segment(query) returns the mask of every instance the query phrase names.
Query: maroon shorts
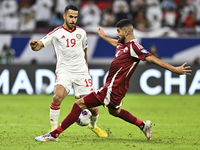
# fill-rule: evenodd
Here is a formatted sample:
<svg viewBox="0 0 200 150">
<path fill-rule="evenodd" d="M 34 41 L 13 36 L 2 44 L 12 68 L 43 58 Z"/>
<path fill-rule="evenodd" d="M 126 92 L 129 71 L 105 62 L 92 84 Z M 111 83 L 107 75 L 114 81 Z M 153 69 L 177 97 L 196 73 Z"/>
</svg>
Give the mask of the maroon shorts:
<svg viewBox="0 0 200 150">
<path fill-rule="evenodd" d="M 93 92 L 91 92 L 91 93 L 85 96 L 84 96 L 83 100 L 84 98 L 85 105 L 88 107 L 86 108 L 97 107 L 103 104 L 95 97 Z"/>
<path fill-rule="evenodd" d="M 102 102 L 98 99 L 97 98 L 94 93 L 95 92 L 91 92 L 91 93 L 85 96 L 84 96 L 83 100 L 84 98 L 85 105 L 88 107 L 86 108 L 97 107 L 101 105 L 104 105 L 103 102 Z M 115 109 L 116 110 L 120 108 L 116 108 L 114 104 L 111 103 L 107 105 L 108 108 Z"/>
</svg>

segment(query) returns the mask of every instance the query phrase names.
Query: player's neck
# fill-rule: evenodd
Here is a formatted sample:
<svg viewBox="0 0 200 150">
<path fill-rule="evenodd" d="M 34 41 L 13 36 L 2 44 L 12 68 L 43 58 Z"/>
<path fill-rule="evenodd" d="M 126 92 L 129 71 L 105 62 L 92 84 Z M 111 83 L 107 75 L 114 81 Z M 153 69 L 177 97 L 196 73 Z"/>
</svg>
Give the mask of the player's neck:
<svg viewBox="0 0 200 150">
<path fill-rule="evenodd" d="M 70 31 L 73 31 L 75 27 L 71 28 L 73 29 L 69 29 L 69 27 L 65 24 L 63 24 L 64 28 Z"/>
<path fill-rule="evenodd" d="M 125 43 L 127 43 L 134 39 L 135 39 L 134 35 L 128 35 L 125 40 Z"/>
</svg>

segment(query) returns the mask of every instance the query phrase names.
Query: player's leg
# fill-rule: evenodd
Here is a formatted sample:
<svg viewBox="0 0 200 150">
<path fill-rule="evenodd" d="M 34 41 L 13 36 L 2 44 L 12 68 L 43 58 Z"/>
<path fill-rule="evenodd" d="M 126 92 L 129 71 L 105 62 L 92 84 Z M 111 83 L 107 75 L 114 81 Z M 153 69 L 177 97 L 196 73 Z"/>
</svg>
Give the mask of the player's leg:
<svg viewBox="0 0 200 150">
<path fill-rule="evenodd" d="M 93 130 L 96 126 L 96 125 L 98 118 L 99 114 L 99 110 L 98 107 L 91 107 L 93 108 L 89 108 L 90 112 L 92 113 L 92 117 L 90 125 L 90 126 Z"/>
<path fill-rule="evenodd" d="M 148 140 L 151 140 L 151 121 L 142 121 L 136 117 L 134 116 L 129 112 L 123 109 L 118 108 L 118 109 L 113 108 L 109 107 L 108 106 L 109 113 L 114 116 L 117 117 L 118 117 L 124 120 L 125 121 L 126 121 L 139 127 L 144 133 Z"/>
<path fill-rule="evenodd" d="M 96 125 L 99 114 L 98 115 L 99 111 L 98 107 L 92 107 L 95 99 L 96 103 L 96 105 L 99 105 L 97 106 L 101 105 L 101 102 L 97 100 L 97 99 L 92 92 L 89 96 L 85 96 L 84 99 L 84 101 L 87 107 L 91 112 L 93 114 L 92 116 L 92 120 L 90 124 L 88 126 L 90 130 L 94 132 L 97 136 L 102 137 L 108 137 L 107 133 L 103 130 L 101 129 Z M 93 99 L 93 101 L 90 100 Z"/>
<path fill-rule="evenodd" d="M 50 107 L 50 117 L 51 131 L 55 130 L 56 129 L 58 125 L 58 121 L 60 114 L 60 105 L 62 101 L 66 96 L 69 92 L 72 86 L 72 83 L 70 74 L 64 73 L 65 74 L 62 73 L 58 74 L 57 73 L 55 84 L 54 90 L 54 94 Z"/>
<path fill-rule="evenodd" d="M 73 85 L 74 90 L 75 94 L 75 97 L 78 98 L 82 97 L 92 92 L 93 90 L 94 92 L 94 88 L 92 80 L 90 75 L 89 74 L 86 74 L 82 75 L 78 75 L 74 76 Z M 96 124 L 97 124 L 97 122 L 99 115 L 99 109 L 96 107 L 92 107 L 94 108 L 89 108 L 90 112 L 91 110 L 92 116 L 92 120 L 88 127 L 90 128 L 88 129 L 90 129 L 98 135 L 96 136 L 102 137 L 106 137 L 108 136 L 106 132 L 105 134 L 105 131 L 101 130 Z M 97 98 L 93 96 L 91 99 L 95 99 Z"/>
<path fill-rule="evenodd" d="M 97 120 L 99 115 L 99 111 L 98 107 L 91 107 L 93 108 L 89 108 L 89 109 L 92 114 L 92 118 L 91 121 L 90 126 L 93 130 L 96 126 Z M 81 98 L 85 96 L 80 96 Z"/>
<path fill-rule="evenodd" d="M 111 109 L 113 108 L 108 107 L 108 110 L 110 114 L 116 117 L 118 117 L 130 123 L 134 124 L 140 128 L 143 128 L 144 124 L 143 121 L 142 121 L 134 116 L 129 112 L 125 110 L 120 108 L 116 109 Z"/>
<path fill-rule="evenodd" d="M 47 134 L 39 136 L 34 139 L 37 141 L 57 141 L 57 138 L 59 135 L 60 134 L 71 125 L 77 120 L 82 110 L 87 108 L 88 105 L 88 109 L 90 107 L 95 107 L 101 105 L 103 105 L 96 99 L 90 99 L 90 94 L 85 97 L 89 99 L 90 102 L 91 103 L 87 104 L 88 100 L 85 102 L 87 103 L 85 103 L 83 98 L 82 98 L 75 102 L 70 113 L 67 116 L 55 130 Z"/>
<path fill-rule="evenodd" d="M 66 96 L 68 94 L 68 90 L 67 92 L 66 90 L 62 85 L 58 84 L 59 85 L 55 85 L 54 91 L 54 95 L 50 106 L 50 117 L 51 131 L 55 130 L 56 129 L 58 125 L 58 121 L 60 114 L 60 105 L 62 101 Z"/>
<path fill-rule="evenodd" d="M 78 99 L 78 105 L 77 102 L 75 102 L 70 113 L 67 116 L 56 129 L 51 132 L 44 135 L 43 135 L 36 137 L 35 138 L 36 141 L 58 141 L 58 137 L 60 133 L 61 133 L 77 120 L 82 110 L 86 108 L 86 105 L 84 108 L 84 101 L 82 97 L 79 101 Z"/>
</svg>

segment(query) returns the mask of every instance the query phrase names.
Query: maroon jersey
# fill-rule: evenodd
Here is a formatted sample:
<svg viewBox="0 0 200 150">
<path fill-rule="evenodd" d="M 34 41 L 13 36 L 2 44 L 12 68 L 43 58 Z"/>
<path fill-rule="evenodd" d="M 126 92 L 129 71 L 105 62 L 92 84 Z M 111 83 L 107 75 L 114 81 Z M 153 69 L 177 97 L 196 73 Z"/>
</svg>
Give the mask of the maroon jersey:
<svg viewBox="0 0 200 150">
<path fill-rule="evenodd" d="M 125 44 L 121 44 L 118 40 L 115 56 L 112 62 L 110 67 L 108 76 L 107 77 L 105 85 L 103 87 L 96 91 L 95 95 L 98 100 L 101 101 L 104 106 L 110 105 L 111 106 L 115 108 L 121 107 L 122 103 L 122 99 L 125 95 L 126 94 L 129 87 L 130 78 L 133 73 L 135 70 L 140 60 L 145 60 L 145 57 L 151 55 L 136 39 L 134 39 L 129 42 Z"/>
</svg>

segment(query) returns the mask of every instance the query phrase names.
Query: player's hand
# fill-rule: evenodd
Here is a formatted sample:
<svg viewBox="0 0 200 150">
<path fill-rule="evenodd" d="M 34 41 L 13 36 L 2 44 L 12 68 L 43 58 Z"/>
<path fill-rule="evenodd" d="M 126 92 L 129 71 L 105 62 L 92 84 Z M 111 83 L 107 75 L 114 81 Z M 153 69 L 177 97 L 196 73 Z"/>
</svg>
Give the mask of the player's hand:
<svg viewBox="0 0 200 150">
<path fill-rule="evenodd" d="M 96 30 L 98 30 L 98 33 L 101 38 L 105 37 L 105 35 L 104 30 L 100 27 Z"/>
<path fill-rule="evenodd" d="M 35 50 L 36 46 L 37 48 L 38 42 L 37 40 L 36 40 L 30 40 L 29 42 L 32 49 Z"/>
<path fill-rule="evenodd" d="M 192 70 L 188 70 L 192 67 L 190 66 L 186 66 L 186 67 L 184 66 L 188 63 L 186 62 L 181 66 L 175 68 L 177 68 L 177 72 L 176 73 L 180 75 L 186 74 L 187 75 L 191 75 Z"/>
</svg>

